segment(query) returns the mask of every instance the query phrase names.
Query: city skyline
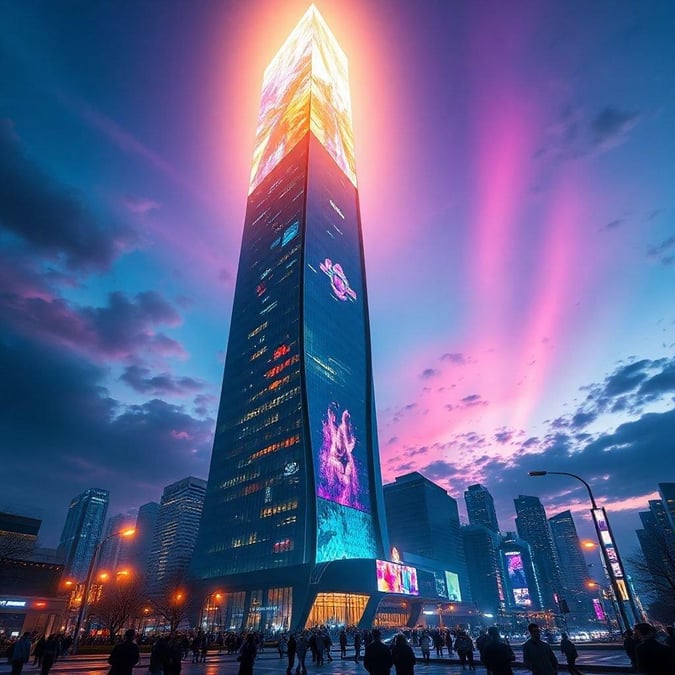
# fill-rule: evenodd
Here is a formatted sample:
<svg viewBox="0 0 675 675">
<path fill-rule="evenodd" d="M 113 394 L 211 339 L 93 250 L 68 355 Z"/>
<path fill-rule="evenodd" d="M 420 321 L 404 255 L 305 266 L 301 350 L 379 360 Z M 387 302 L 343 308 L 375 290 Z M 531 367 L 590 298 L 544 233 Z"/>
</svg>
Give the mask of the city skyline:
<svg viewBox="0 0 675 675">
<path fill-rule="evenodd" d="M 417 469 L 460 501 L 468 484 L 481 483 L 493 493 L 502 529 L 512 529 L 514 496 L 538 495 L 550 516 L 571 508 L 582 536 L 592 532 L 584 490 L 560 477 L 529 479 L 529 469 L 569 470 L 588 479 L 609 515 L 622 547 L 637 548 L 638 513 L 652 499 L 672 451 L 675 329 L 672 302 L 675 243 L 672 128 L 674 96 L 666 86 L 675 58 L 666 28 L 675 10 L 667 5 L 542 5 L 422 7 L 375 2 L 317 3 L 349 57 L 357 170 L 368 276 L 375 391 L 384 482 Z M 158 499 L 164 486 L 186 475 L 207 476 L 255 132 L 254 123 L 264 68 L 309 4 L 257 2 L 243 8 L 234 3 L 207 3 L 189 9 L 172 2 L 162 14 L 148 2 L 93 8 L 81 3 L 58 9 L 45 4 L 3 6 L 1 75 L 10 91 L 0 110 L 0 174 L 10 189 L 0 194 L 0 366 L 13 386 L 3 390 L 1 421 L 12 481 L 0 507 L 43 518 L 45 542 L 55 545 L 71 496 L 94 486 L 110 490 L 112 514 Z"/>
</svg>

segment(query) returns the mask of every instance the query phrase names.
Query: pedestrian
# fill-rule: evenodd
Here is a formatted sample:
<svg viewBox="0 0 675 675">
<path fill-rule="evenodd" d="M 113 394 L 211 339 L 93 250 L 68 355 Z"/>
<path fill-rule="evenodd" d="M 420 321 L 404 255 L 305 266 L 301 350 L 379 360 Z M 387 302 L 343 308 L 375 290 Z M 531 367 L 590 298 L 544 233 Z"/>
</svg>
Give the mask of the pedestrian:
<svg viewBox="0 0 675 675">
<path fill-rule="evenodd" d="M 371 633 L 372 640 L 367 646 L 364 653 L 364 666 L 371 675 L 389 675 L 393 662 L 391 650 L 381 642 L 381 634 L 379 629 L 373 629 Z"/>
<path fill-rule="evenodd" d="M 354 636 L 355 661 L 357 663 L 359 662 L 361 651 L 362 640 L 360 632 L 357 630 Z"/>
<path fill-rule="evenodd" d="M 633 633 L 632 629 L 627 629 L 623 634 L 623 647 L 631 663 L 632 668 L 635 671 L 637 663 L 636 662 L 636 652 L 637 640 Z"/>
<path fill-rule="evenodd" d="M 287 640 L 286 646 L 287 664 L 287 675 L 292 675 L 297 649 L 297 641 L 294 635 L 291 633 Z"/>
<path fill-rule="evenodd" d="M 252 675 L 254 662 L 257 655 L 256 638 L 253 633 L 248 633 L 239 650 L 239 653 L 237 659 L 239 662 L 239 668 L 238 675 Z"/>
<path fill-rule="evenodd" d="M 339 633 L 339 642 L 341 654 L 341 659 L 346 659 L 347 641 L 347 635 L 344 629 Z"/>
<path fill-rule="evenodd" d="M 152 645 L 150 656 L 149 669 L 150 675 L 164 675 L 165 671 L 168 672 L 167 667 L 170 667 L 171 651 L 167 637 L 162 636 Z"/>
<path fill-rule="evenodd" d="M 428 664 L 430 660 L 430 655 L 431 639 L 428 633 L 425 631 L 420 638 L 420 647 L 422 655 L 423 661 Z"/>
<path fill-rule="evenodd" d="M 8 657 L 11 665 L 11 675 L 19 675 L 22 671 L 24 664 L 27 663 L 30 657 L 31 644 L 30 633 L 25 632 L 20 639 L 10 646 L 11 652 Z"/>
<path fill-rule="evenodd" d="M 299 636 L 297 640 L 297 650 L 296 654 L 298 663 L 296 670 L 296 675 L 306 675 L 307 671 L 305 664 L 306 653 L 308 648 L 308 641 L 306 633 L 303 631 Z"/>
<path fill-rule="evenodd" d="M 416 660 L 414 653 L 403 634 L 399 634 L 395 637 L 392 649 L 392 659 L 395 669 L 396 675 L 414 675 L 414 667 Z"/>
<path fill-rule="evenodd" d="M 638 640 L 636 647 L 636 659 L 638 672 L 648 675 L 673 675 L 675 672 L 675 655 L 669 646 L 657 641 L 656 636 L 656 631 L 652 625 L 647 623 L 637 623 L 634 628 L 634 634 Z"/>
<path fill-rule="evenodd" d="M 33 666 L 41 666 L 41 661 L 45 643 L 48 636 L 44 635 L 39 638 L 35 644 L 33 651 L 34 660 L 33 662 Z"/>
<path fill-rule="evenodd" d="M 563 632 L 561 636 L 560 650 L 565 655 L 567 662 L 569 672 L 573 675 L 583 675 L 575 665 L 578 654 L 576 646 L 572 643 L 567 634 Z"/>
<path fill-rule="evenodd" d="M 485 629 L 481 629 L 479 635 L 476 639 L 475 644 L 477 649 L 479 653 L 480 660 L 484 665 L 484 651 L 490 639 Z M 488 668 L 488 675 L 490 675 Z"/>
<path fill-rule="evenodd" d="M 59 642 L 56 634 L 52 634 L 43 644 L 41 654 L 41 675 L 48 675 L 59 654 L 60 648 Z"/>
<path fill-rule="evenodd" d="M 107 661 L 111 666 L 108 675 L 132 675 L 134 666 L 139 662 L 140 658 L 139 648 L 134 641 L 135 633 L 134 629 L 128 629 L 124 635 L 124 641 L 114 647 Z"/>
<path fill-rule="evenodd" d="M 523 659 L 526 666 L 532 671 L 533 675 L 556 675 L 558 671 L 558 661 L 553 651 L 549 645 L 541 640 L 541 634 L 539 626 L 535 623 L 532 623 L 527 627 L 531 637 L 523 644 Z"/>
<path fill-rule="evenodd" d="M 316 664 L 321 667 L 324 663 L 324 653 L 326 648 L 326 644 L 324 635 L 321 631 L 317 631 L 313 634 L 314 636 L 314 647 L 316 655 Z"/>
<path fill-rule="evenodd" d="M 168 662 L 164 667 L 164 675 L 180 675 L 185 651 L 184 639 L 174 633 L 172 633 L 169 638 L 168 645 Z"/>
<path fill-rule="evenodd" d="M 513 675 L 512 665 L 516 657 L 511 647 L 506 642 L 502 641 L 497 627 L 490 627 L 488 630 L 488 639 L 485 645 L 482 658 L 484 664 L 491 675 Z"/>
<path fill-rule="evenodd" d="M 437 658 L 443 658 L 444 637 L 439 631 L 434 633 L 433 640 Z"/>
<path fill-rule="evenodd" d="M 473 651 L 474 647 L 472 639 L 465 631 L 461 631 L 455 641 L 455 650 L 457 653 L 463 670 L 465 670 L 468 661 L 469 670 L 475 670 Z"/>
</svg>

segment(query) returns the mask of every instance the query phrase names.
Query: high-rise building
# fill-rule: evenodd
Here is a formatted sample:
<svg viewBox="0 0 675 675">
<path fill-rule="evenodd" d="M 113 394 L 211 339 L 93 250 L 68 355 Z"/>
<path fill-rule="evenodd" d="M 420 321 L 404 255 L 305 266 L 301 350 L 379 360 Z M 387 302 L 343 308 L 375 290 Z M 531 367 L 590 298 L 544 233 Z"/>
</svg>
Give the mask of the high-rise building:
<svg viewBox="0 0 675 675">
<path fill-rule="evenodd" d="M 135 528 L 135 533 L 132 542 L 131 559 L 131 563 L 134 568 L 138 570 L 146 570 L 152 547 L 153 539 L 156 527 L 160 509 L 160 504 L 156 502 L 149 502 L 139 507 Z"/>
<path fill-rule="evenodd" d="M 545 510 L 538 497 L 520 495 L 514 502 L 516 509 L 516 528 L 520 537 L 530 544 L 542 594 L 543 605 L 545 609 L 559 610 L 559 606 L 556 599 L 561 597 L 563 587 L 559 562 Z"/>
<path fill-rule="evenodd" d="M 491 529 L 481 524 L 463 526 L 461 530 L 472 597 L 481 614 L 487 614 L 495 617 L 506 608 L 505 588 L 501 563 L 499 556 L 500 536 Z"/>
<path fill-rule="evenodd" d="M 564 608 L 563 599 L 570 613 L 576 618 L 580 619 L 590 614 L 591 608 L 588 589 L 586 583 L 589 578 L 588 568 L 582 550 L 581 545 L 571 511 L 567 510 L 549 518 L 549 523 L 559 561 L 563 586 L 560 605 Z"/>
<path fill-rule="evenodd" d="M 493 498 L 489 491 L 485 487 L 480 484 L 475 484 L 469 486 L 464 495 L 469 521 L 471 525 L 482 525 L 496 533 L 500 532 Z"/>
<path fill-rule="evenodd" d="M 442 563 L 446 569 L 458 575 L 462 600 L 467 602 L 471 601 L 471 589 L 468 578 L 457 503 L 444 489 L 417 472 L 413 472 L 396 478 L 395 482 L 384 486 L 384 496 L 390 544 L 401 552 L 410 552 Z"/>
<path fill-rule="evenodd" d="M 159 592 L 167 585 L 171 585 L 185 579 L 194 548 L 203 507 L 207 484 L 205 480 L 193 477 L 188 477 L 164 487 L 146 571 L 149 592 L 153 594 Z"/>
<path fill-rule="evenodd" d="M 31 554 L 37 543 L 38 534 L 41 524 L 41 520 L 29 517 L 4 512 L 0 512 L 0 558 L 23 558 Z"/>
<path fill-rule="evenodd" d="M 526 611 L 539 610 L 545 608 L 541 592 L 541 586 L 532 548 L 528 542 L 518 537 L 514 533 L 506 532 L 501 538 L 498 553 L 504 587 L 504 593 L 506 609 L 514 611 Z"/>
<path fill-rule="evenodd" d="M 134 538 L 118 536 L 114 535 L 134 526 L 136 518 L 136 510 L 109 517 L 104 531 L 104 542 L 100 548 L 98 559 L 98 569 L 111 571 L 120 570 L 129 567 L 132 562 L 132 553 Z"/>
<path fill-rule="evenodd" d="M 658 596 L 663 596 L 672 591 L 672 584 L 675 580 L 675 536 L 669 517 L 667 499 L 658 500 L 649 500 L 649 511 L 638 513 L 644 528 L 636 531 L 641 548 L 650 574 L 654 583 L 653 589 Z M 662 490 L 661 494 L 667 494 L 667 490 Z M 659 484 L 660 489 L 665 484 Z"/>
<path fill-rule="evenodd" d="M 107 490 L 92 488 L 85 491 L 73 498 L 70 504 L 65 524 L 61 536 L 58 551 L 64 562 L 64 575 L 76 581 L 84 581 L 87 575 L 88 569 L 96 548 L 101 538 L 108 506 L 109 494 Z"/>
<path fill-rule="evenodd" d="M 669 483 L 660 483 L 658 484 L 660 496 L 670 524 L 670 529 L 675 532 L 675 485 L 674 481 Z"/>
<path fill-rule="evenodd" d="M 387 552 L 373 393 L 368 310 L 346 58 L 315 6 L 310 7 L 265 71 L 228 346 L 205 506 L 192 569 L 205 591 L 226 589 L 224 621 L 227 625 L 293 627 L 347 614 L 349 620 L 373 616 L 378 599 L 368 591 L 375 578 L 375 561 Z"/>
</svg>

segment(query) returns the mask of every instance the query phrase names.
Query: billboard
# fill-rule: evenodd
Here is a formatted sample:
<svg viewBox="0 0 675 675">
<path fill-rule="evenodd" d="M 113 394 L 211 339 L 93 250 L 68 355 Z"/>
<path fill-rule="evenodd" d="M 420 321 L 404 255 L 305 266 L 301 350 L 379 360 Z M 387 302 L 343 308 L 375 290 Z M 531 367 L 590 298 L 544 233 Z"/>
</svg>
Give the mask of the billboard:
<svg viewBox="0 0 675 675">
<path fill-rule="evenodd" d="M 532 604 L 527 579 L 525 573 L 522 554 L 516 551 L 505 551 L 504 555 L 506 562 L 507 576 L 513 599 L 514 605 L 526 607 Z"/>
<path fill-rule="evenodd" d="M 378 591 L 389 593 L 397 593 L 407 595 L 419 595 L 419 591 L 416 568 L 387 561 L 376 560 L 377 585 Z"/>
<path fill-rule="evenodd" d="M 593 509 L 592 513 L 603 551 L 605 564 L 612 578 L 618 581 L 625 578 L 624 573 L 607 519 L 605 509 L 601 508 L 599 509 Z M 622 587 L 625 588 L 625 584 L 621 584 L 620 590 L 623 594 Z M 626 592 L 626 597 L 620 598 L 623 600 L 629 599 Z"/>
<path fill-rule="evenodd" d="M 445 576 L 447 591 L 447 596 L 450 601 L 455 601 L 459 602 L 462 600 L 458 574 L 450 571 L 445 571 Z"/>
<path fill-rule="evenodd" d="M 606 621 L 606 615 L 599 599 L 594 597 L 592 601 L 594 611 L 596 618 L 600 621 Z"/>
</svg>

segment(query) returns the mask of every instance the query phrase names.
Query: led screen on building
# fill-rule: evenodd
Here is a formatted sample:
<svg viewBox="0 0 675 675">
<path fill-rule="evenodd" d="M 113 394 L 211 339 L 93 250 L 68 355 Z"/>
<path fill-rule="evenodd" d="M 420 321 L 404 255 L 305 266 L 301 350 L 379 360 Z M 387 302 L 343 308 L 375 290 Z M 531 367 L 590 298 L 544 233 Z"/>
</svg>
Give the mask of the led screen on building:
<svg viewBox="0 0 675 675">
<path fill-rule="evenodd" d="M 531 605 L 531 599 L 527 580 L 524 568 L 522 555 L 518 552 L 507 552 L 504 552 L 506 562 L 508 582 L 511 588 L 514 604 L 520 606 L 527 606 Z"/>
<path fill-rule="evenodd" d="M 606 616 L 604 610 L 600 601 L 598 598 L 593 598 L 592 602 L 596 618 L 600 621 L 606 621 Z"/>
<path fill-rule="evenodd" d="M 605 562 L 609 569 L 612 577 L 616 580 L 623 580 L 625 576 L 618 555 L 617 549 L 610 530 L 605 510 L 601 508 L 592 510 L 593 517 L 595 522 L 597 531 L 600 535 L 601 544 L 604 552 Z"/>
<path fill-rule="evenodd" d="M 419 590 L 417 578 L 417 572 L 415 568 L 386 561 L 376 560 L 377 584 L 378 591 L 389 593 L 397 593 L 407 595 L 419 595 Z"/>
<path fill-rule="evenodd" d="M 372 465 L 370 433 L 369 386 L 366 336 L 367 332 L 364 285 L 360 253 L 356 193 L 354 188 L 320 144 L 312 137 L 310 141 L 309 173 L 307 199 L 307 229 L 305 235 L 304 310 L 305 360 L 311 443 L 313 451 L 318 524 L 316 562 L 347 558 L 376 558 L 377 551 L 371 504 Z"/>
<path fill-rule="evenodd" d="M 447 596 L 449 600 L 458 602 L 462 599 L 458 574 L 450 571 L 445 571 L 445 577 L 447 589 Z"/>
</svg>

